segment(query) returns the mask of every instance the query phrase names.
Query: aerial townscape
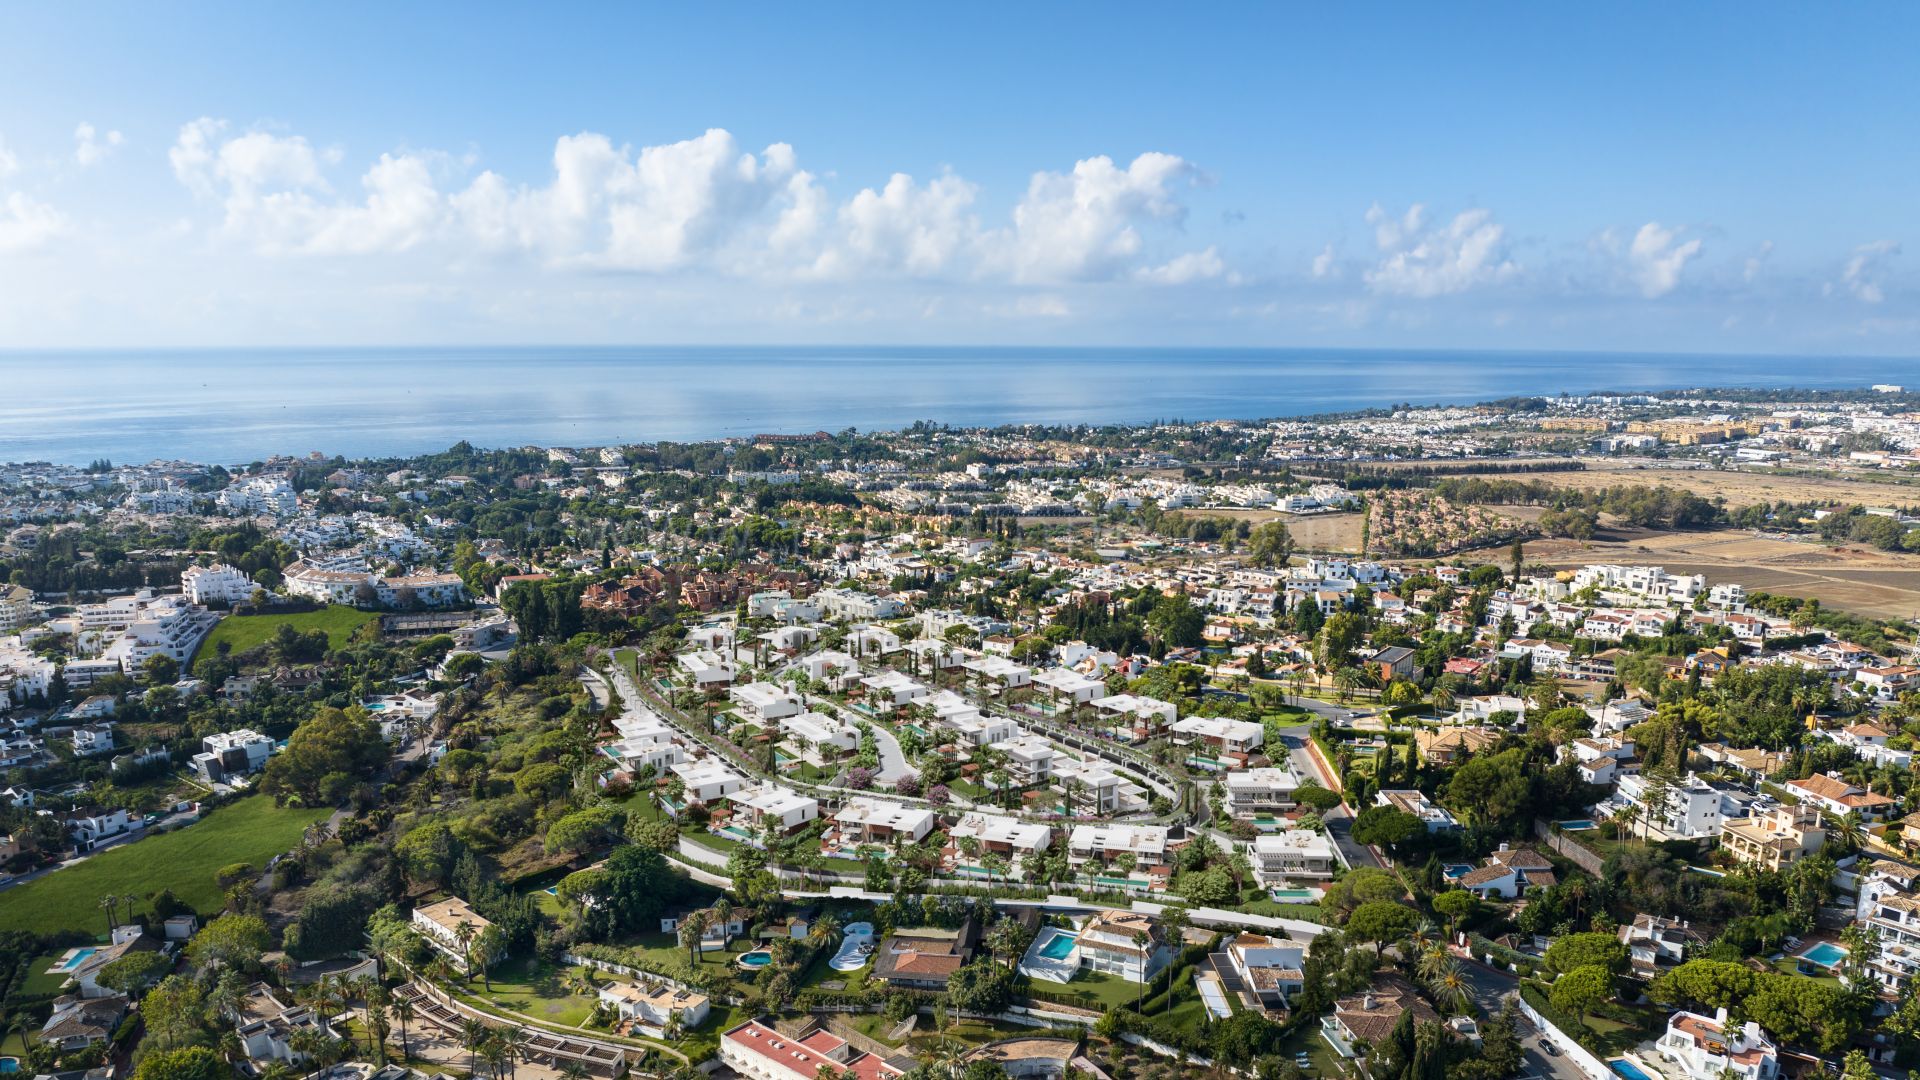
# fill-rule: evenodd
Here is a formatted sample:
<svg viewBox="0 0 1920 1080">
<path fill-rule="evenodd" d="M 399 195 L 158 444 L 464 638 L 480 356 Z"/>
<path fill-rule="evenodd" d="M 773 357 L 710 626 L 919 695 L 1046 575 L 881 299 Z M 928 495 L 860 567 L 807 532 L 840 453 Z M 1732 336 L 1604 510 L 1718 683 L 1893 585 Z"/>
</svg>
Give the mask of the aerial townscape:
<svg viewBox="0 0 1920 1080">
<path fill-rule="evenodd" d="M 1744 1080 L 1895 1073 L 1920 1057 L 1920 622 L 1920 394 L 1887 385 L 1830 391 L 1703 390 L 1525 398 L 1278 420 L 779 433 L 688 443 L 452 449 L 414 458 L 0 465 L 0 1063 L 23 1075 L 411 1077 L 992 1077 Z"/>
<path fill-rule="evenodd" d="M 0 7 L 0 1080 L 1920 1080 L 1920 4 L 1275 2 L 834 3 L 15 1 Z"/>
</svg>

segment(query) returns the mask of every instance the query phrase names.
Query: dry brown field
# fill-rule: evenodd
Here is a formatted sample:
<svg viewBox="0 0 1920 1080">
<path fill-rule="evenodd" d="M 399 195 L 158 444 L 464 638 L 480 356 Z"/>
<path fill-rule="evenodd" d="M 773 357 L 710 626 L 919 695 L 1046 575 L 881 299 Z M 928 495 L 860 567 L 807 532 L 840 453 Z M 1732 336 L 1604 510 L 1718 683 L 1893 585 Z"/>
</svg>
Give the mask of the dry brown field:
<svg viewBox="0 0 1920 1080">
<path fill-rule="evenodd" d="M 1355 512 L 1312 514 L 1291 514 L 1279 511 L 1258 509 L 1209 509 L 1178 510 L 1183 514 L 1247 522 L 1256 525 L 1277 519 L 1283 521 L 1297 549 L 1310 552 L 1358 553 L 1364 530 L 1365 514 Z M 1506 507 L 1496 512 L 1506 512 Z"/>
<path fill-rule="evenodd" d="M 1827 478 L 1774 474 L 1756 471 L 1698 470 L 1623 467 L 1619 468 L 1591 468 L 1581 471 L 1533 474 L 1514 478 L 1535 480 L 1579 490 L 1628 485 L 1668 486 L 1707 497 L 1722 497 L 1733 507 L 1764 501 L 1813 502 L 1841 504 L 1892 505 L 1920 504 L 1920 485 L 1899 483 L 1891 476 L 1882 482 L 1873 478 Z"/>
<path fill-rule="evenodd" d="M 1687 532 L 1611 529 L 1586 542 L 1567 539 L 1537 539 L 1526 542 L 1527 562 L 1562 569 L 1598 562 L 1663 565 L 1669 572 L 1706 575 L 1710 583 L 1735 582 L 1755 591 L 1819 599 L 1822 605 L 1876 618 L 1912 618 L 1920 614 L 1920 555 L 1885 552 L 1852 545 L 1836 545 L 1734 529 Z M 1451 561 L 1506 563 L 1507 548 L 1496 548 L 1454 557 Z"/>
</svg>

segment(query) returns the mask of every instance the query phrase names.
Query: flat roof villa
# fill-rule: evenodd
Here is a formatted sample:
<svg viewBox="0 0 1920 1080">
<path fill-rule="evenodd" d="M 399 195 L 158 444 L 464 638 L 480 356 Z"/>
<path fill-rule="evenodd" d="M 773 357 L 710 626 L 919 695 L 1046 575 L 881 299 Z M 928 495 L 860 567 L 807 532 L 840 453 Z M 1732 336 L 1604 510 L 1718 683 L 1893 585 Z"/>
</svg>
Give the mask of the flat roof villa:
<svg viewBox="0 0 1920 1080">
<path fill-rule="evenodd" d="M 1262 884 L 1270 888 L 1280 886 L 1292 880 L 1332 878 L 1339 865 L 1331 840 L 1322 834 L 1306 830 L 1290 830 L 1260 835 L 1253 840 L 1250 851 L 1255 872 Z"/>
<path fill-rule="evenodd" d="M 598 995 L 599 1000 L 609 1005 L 620 1017 L 646 1029 L 655 1037 L 660 1037 L 676 1018 L 683 1029 L 697 1028 L 708 1017 L 710 1006 L 708 995 L 662 982 L 647 983 L 617 982 L 600 988 Z"/>
<path fill-rule="evenodd" d="M 1417 790 L 1388 789 L 1377 792 L 1375 798 L 1376 805 L 1391 806 L 1420 818 L 1430 833 L 1460 827 L 1458 822 L 1451 813 L 1430 801 L 1424 793 Z"/>
<path fill-rule="evenodd" d="M 971 864 L 972 859 L 987 855 L 1004 857 L 1009 863 L 1008 876 L 1025 876 L 1019 865 L 1021 858 L 1044 853 L 1052 846 L 1054 829 L 1046 824 L 1026 822 L 1013 818 L 972 811 L 965 814 L 948 832 L 949 842 L 942 854 L 950 867 L 966 874 L 981 869 Z M 970 857 L 963 852 L 962 841 L 970 840 L 977 844 L 977 855 Z"/>
<path fill-rule="evenodd" d="M 1712 1018 L 1682 1010 L 1670 1016 L 1666 1032 L 1655 1044 L 1659 1053 L 1682 1070 L 1690 1080 L 1713 1080 L 1730 1075 L 1741 1080 L 1773 1080 L 1779 1073 L 1777 1050 L 1757 1023 L 1750 1021 L 1738 1026 L 1730 1024 L 1726 1009 L 1720 1008 Z"/>
<path fill-rule="evenodd" d="M 464 971 L 467 967 L 467 941 L 462 939 L 467 927 L 473 935 L 491 926 L 491 922 L 478 914 L 461 897 L 449 897 L 439 901 L 415 908 L 412 915 L 412 925 L 431 944 L 449 958 Z"/>
<path fill-rule="evenodd" d="M 1228 772 L 1225 779 L 1227 810 L 1233 817 L 1244 819 L 1277 815 L 1293 809 L 1296 805 L 1295 794 L 1299 786 L 1298 778 L 1288 769 L 1281 767 L 1262 767 Z"/>
<path fill-rule="evenodd" d="M 1124 853 L 1132 855 L 1139 866 L 1157 866 L 1165 863 L 1169 854 L 1169 829 L 1161 826 L 1114 824 L 1077 824 L 1069 835 L 1069 862 L 1076 867 L 1095 859 L 1110 863 Z"/>
<path fill-rule="evenodd" d="M 833 820 L 841 842 L 853 844 L 867 843 L 889 845 L 898 842 L 914 843 L 926 837 L 932 830 L 935 820 L 934 811 L 864 796 L 849 798 L 834 816 Z"/>
</svg>

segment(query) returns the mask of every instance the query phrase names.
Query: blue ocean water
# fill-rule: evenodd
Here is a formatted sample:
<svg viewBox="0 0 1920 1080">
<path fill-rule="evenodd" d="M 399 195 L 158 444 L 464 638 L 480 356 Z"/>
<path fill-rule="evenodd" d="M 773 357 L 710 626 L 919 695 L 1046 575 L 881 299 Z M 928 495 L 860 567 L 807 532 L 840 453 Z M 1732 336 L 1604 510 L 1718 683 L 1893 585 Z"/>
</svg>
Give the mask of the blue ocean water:
<svg viewBox="0 0 1920 1080">
<path fill-rule="evenodd" d="M 902 347 L 573 347 L 0 351 L 0 460 L 141 462 L 164 457 L 230 463 L 314 450 L 353 457 L 415 454 L 442 449 L 464 439 L 480 446 L 580 445 L 696 439 L 768 432 L 897 428 L 922 419 L 958 425 L 1127 422 L 1292 416 L 1400 403 L 1466 403 L 1509 395 L 1718 386 L 1859 387 L 1882 382 L 1920 385 L 1920 358 L 1876 359 L 1762 356 L 1400 350 Z"/>
</svg>

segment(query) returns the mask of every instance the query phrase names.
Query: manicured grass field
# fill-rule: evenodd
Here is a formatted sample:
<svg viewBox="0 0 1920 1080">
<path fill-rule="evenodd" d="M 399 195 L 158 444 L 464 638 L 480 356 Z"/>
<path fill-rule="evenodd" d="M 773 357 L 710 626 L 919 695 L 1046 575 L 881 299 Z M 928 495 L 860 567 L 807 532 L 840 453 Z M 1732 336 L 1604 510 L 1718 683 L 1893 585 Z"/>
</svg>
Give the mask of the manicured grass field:
<svg viewBox="0 0 1920 1080">
<path fill-rule="evenodd" d="M 102 935 L 107 915 L 97 904 L 102 895 L 137 896 L 143 901 L 165 888 L 206 915 L 219 910 L 223 898 L 214 878 L 215 871 L 235 862 L 250 862 L 258 867 L 297 844 L 307 826 L 328 816 L 328 809 L 276 808 L 269 798 L 254 796 L 209 813 L 204 820 L 173 832 L 133 841 L 26 884 L 0 892 L 0 929 L 21 929 L 41 933 L 75 929 Z"/>
<path fill-rule="evenodd" d="M 212 655 L 220 641 L 228 642 L 234 655 L 240 654 L 271 640 L 280 625 L 286 624 L 303 633 L 316 629 L 324 630 L 328 636 L 330 649 L 336 650 L 345 645 L 355 630 L 378 617 L 375 613 L 339 605 L 334 605 L 317 611 L 282 614 L 231 616 L 222 619 L 201 646 L 201 655 Z"/>
<path fill-rule="evenodd" d="M 473 980 L 464 987 L 467 993 L 491 1000 L 500 1006 L 555 1024 L 572 1027 L 582 1025 L 591 1016 L 597 1000 L 596 992 L 588 991 L 580 979 L 591 980 L 596 987 L 614 981 L 609 976 L 583 968 L 551 965 L 537 959 L 515 958 L 495 967 L 489 974 L 490 990 L 479 980 Z"/>
</svg>

